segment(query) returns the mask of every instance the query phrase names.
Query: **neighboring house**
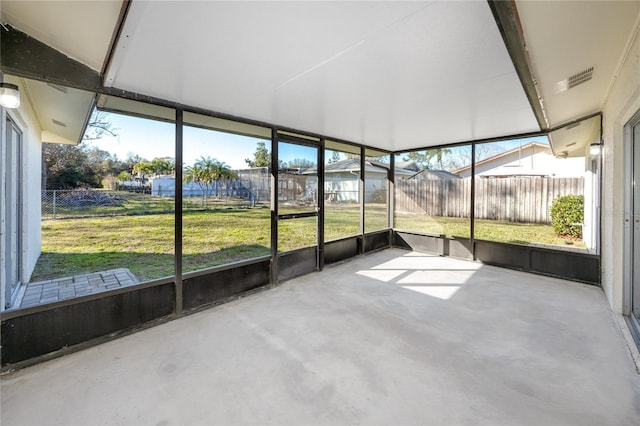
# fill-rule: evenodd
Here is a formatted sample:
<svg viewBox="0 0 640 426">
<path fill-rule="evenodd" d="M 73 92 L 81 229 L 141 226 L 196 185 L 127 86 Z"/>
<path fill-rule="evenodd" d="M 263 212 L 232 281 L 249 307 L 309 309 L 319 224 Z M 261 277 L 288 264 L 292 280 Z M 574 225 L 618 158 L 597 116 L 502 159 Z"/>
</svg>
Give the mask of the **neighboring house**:
<svg viewBox="0 0 640 426">
<path fill-rule="evenodd" d="M 360 159 L 347 159 L 333 163 L 327 164 L 325 168 L 325 197 L 328 202 L 343 203 L 358 202 L 359 179 L 360 163 Z M 389 168 L 387 164 L 366 160 L 365 163 L 365 202 L 371 202 L 377 200 L 377 195 L 382 191 L 386 191 Z M 406 178 L 413 176 L 416 172 L 396 166 L 395 175 Z M 308 169 L 307 173 L 317 173 L 316 167 Z"/>
<path fill-rule="evenodd" d="M 175 196 L 176 185 L 174 176 L 161 175 L 159 176 L 154 176 L 149 178 L 151 189 L 151 195 L 156 196 L 166 196 L 171 197 Z M 183 185 L 183 194 L 188 195 L 202 195 L 202 190 L 195 182 L 185 182 Z"/>
<path fill-rule="evenodd" d="M 477 162 L 475 166 L 476 175 L 485 178 L 515 177 L 519 176 L 560 177 L 583 177 L 585 169 L 585 161 L 583 157 L 560 158 L 553 155 L 551 148 L 547 145 L 534 141 L 520 147 L 498 154 Z M 471 177 L 471 166 L 467 166 L 451 172 L 456 175 L 465 178 Z"/>
<path fill-rule="evenodd" d="M 461 177 L 454 174 L 450 172 L 442 170 L 435 170 L 425 169 L 416 173 L 408 179 L 423 180 L 440 180 L 461 179 Z"/>
<path fill-rule="evenodd" d="M 422 171 L 420 170 L 423 169 L 419 166 L 415 160 L 409 160 L 405 161 L 397 161 L 395 162 L 395 166 L 397 169 L 400 168 L 416 172 Z"/>
<path fill-rule="evenodd" d="M 597 247 L 599 239 L 599 234 L 596 226 L 600 202 L 598 176 L 597 172 L 598 166 L 589 162 L 578 152 L 573 152 L 570 156 L 555 157 L 549 145 L 535 141 L 477 162 L 475 166 L 476 175 L 481 178 L 536 177 L 571 178 L 583 178 L 584 214 L 583 241 L 589 247 Z M 471 165 L 452 172 L 462 178 L 469 178 L 471 174 Z"/>
<path fill-rule="evenodd" d="M 41 252 L 41 173 L 42 143 L 76 144 L 81 140 L 93 103 L 95 94 L 57 85 L 5 76 L 4 81 L 18 86 L 21 94 L 21 104 L 17 109 L 0 108 L 0 130 L 6 137 L 0 147 L 0 233 L 3 237 L 0 241 L 0 310 L 9 309 L 20 291 L 30 279 Z"/>
<path fill-rule="evenodd" d="M 427 179 L 428 180 L 436 180 L 459 179 L 460 177 L 448 171 L 442 170 L 423 169 L 423 168 L 419 166 L 415 160 L 399 161 L 395 163 L 396 175 L 399 178 L 403 178 L 421 180 Z M 398 170 L 405 171 L 410 171 L 414 173 L 410 176 L 402 173 L 398 174 Z"/>
</svg>

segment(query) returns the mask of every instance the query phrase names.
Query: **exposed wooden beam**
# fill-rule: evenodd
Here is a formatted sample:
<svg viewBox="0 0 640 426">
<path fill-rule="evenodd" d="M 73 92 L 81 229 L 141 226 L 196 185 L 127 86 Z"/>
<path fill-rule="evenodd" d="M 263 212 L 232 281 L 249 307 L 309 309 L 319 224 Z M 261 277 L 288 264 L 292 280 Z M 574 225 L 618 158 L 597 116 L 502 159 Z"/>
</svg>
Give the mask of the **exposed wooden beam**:
<svg viewBox="0 0 640 426">
<path fill-rule="evenodd" d="M 537 84 L 532 70 L 531 63 L 527 50 L 522 28 L 514 0 L 487 0 L 506 47 L 541 130 L 545 131 L 549 129 L 549 125 L 546 115 L 542 98 L 538 90 Z"/>
<path fill-rule="evenodd" d="M 14 28 L 9 25 L 5 25 L 0 28 L 0 68 L 4 73 L 8 74 L 95 92 L 99 90 L 102 86 L 100 74 L 89 67 L 65 55 L 57 50 Z"/>
</svg>

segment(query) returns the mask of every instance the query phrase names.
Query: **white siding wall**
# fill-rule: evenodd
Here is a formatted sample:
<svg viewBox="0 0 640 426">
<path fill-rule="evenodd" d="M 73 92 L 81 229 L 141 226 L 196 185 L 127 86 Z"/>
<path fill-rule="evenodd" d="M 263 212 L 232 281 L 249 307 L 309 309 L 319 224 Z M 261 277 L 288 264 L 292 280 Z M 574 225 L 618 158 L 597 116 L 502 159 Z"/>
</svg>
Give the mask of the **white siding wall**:
<svg viewBox="0 0 640 426">
<path fill-rule="evenodd" d="M 629 53 L 609 93 L 603 108 L 603 130 L 604 148 L 603 152 L 602 231 L 602 286 L 614 312 L 623 313 L 623 304 L 624 283 L 623 276 L 623 245 L 624 188 L 627 183 L 624 178 L 625 162 L 623 127 L 640 108 L 640 32 L 637 32 Z"/>
<path fill-rule="evenodd" d="M 23 228 L 20 234 L 22 241 L 22 262 L 20 266 L 24 283 L 28 282 L 40 255 L 41 249 L 41 155 L 42 144 L 40 136 L 41 129 L 23 87 L 20 87 L 21 93 L 21 106 L 16 110 L 0 109 L 0 117 L 2 121 L 2 132 L 1 136 L 4 153 L 6 134 L 5 124 L 7 115 L 17 124 L 22 133 L 22 162 L 20 166 L 22 199 L 23 203 Z M 5 76 L 6 81 L 20 85 L 19 80 Z M 7 266 L 4 262 L 0 267 L 3 276 Z M 2 176 L 0 184 L 4 185 L 4 178 Z M 4 287 L 1 293 L 4 300 Z M 5 299 L 1 306 L 5 307 Z"/>
<path fill-rule="evenodd" d="M 529 147 L 520 153 L 516 152 L 483 164 L 476 165 L 476 173 L 478 174 L 495 172 L 500 173 L 503 167 L 513 168 L 515 174 L 519 165 L 523 171 L 534 171 L 544 173 L 556 177 L 582 177 L 584 173 L 584 158 L 558 158 L 553 155 L 550 149 L 538 147 L 533 148 Z M 470 169 L 460 174 L 462 178 L 470 177 L 471 173 Z"/>
</svg>

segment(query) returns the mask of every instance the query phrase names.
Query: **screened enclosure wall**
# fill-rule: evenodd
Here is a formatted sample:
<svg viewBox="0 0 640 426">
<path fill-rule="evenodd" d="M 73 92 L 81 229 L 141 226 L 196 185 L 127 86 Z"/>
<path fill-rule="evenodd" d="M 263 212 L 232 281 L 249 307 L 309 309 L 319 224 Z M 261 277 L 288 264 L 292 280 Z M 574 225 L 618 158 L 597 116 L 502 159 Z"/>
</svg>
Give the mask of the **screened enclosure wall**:
<svg viewBox="0 0 640 426">
<path fill-rule="evenodd" d="M 533 138 L 447 146 L 395 153 L 392 170 L 390 153 L 353 144 L 309 137 L 311 145 L 287 143 L 287 137 L 300 139 L 302 135 L 279 131 L 277 180 L 272 180 L 272 128 L 186 111 L 182 116 L 181 163 L 177 163 L 176 111 L 169 108 L 101 94 L 84 140 L 79 146 L 44 144 L 42 190 L 42 251 L 22 302 L 23 308 L 175 276 L 176 247 L 180 248 L 182 274 L 272 255 L 272 181 L 280 215 L 306 215 L 323 210 L 325 243 L 390 229 L 390 196 L 394 197 L 393 228 L 430 235 L 527 245 L 531 244 L 597 252 L 599 183 L 597 158 L 578 151 L 558 156 L 545 135 Z M 315 216 L 277 222 L 277 246 L 280 253 L 317 245 L 319 218 Z M 563 219 L 554 217 L 559 202 L 571 212 Z M 176 216 L 182 220 L 180 245 L 175 240 Z M 176 193 L 181 193 L 181 210 L 176 212 Z M 394 172 L 394 194 L 390 194 L 390 172 Z M 65 279 L 61 285 L 44 285 L 50 280 Z M 566 227 L 555 229 L 559 220 L 564 220 Z M 322 151 L 323 164 L 316 163 Z"/>
<path fill-rule="evenodd" d="M 174 239 L 174 192 L 168 188 L 161 189 L 156 177 L 173 175 L 175 171 L 175 111 L 168 108 L 155 107 L 136 117 L 124 114 L 94 111 L 83 141 L 78 145 L 43 144 L 42 215 L 42 251 L 21 303 L 23 307 L 87 295 L 173 275 L 175 250 Z M 135 107 L 138 103 L 131 101 L 120 101 L 119 106 Z M 111 106 L 111 100 L 101 98 L 100 105 Z M 56 285 L 50 281 L 65 279 Z"/>
<path fill-rule="evenodd" d="M 588 155 L 588 144 L 570 155 L 566 152 L 555 153 L 547 137 L 543 135 L 536 137 L 445 147 L 398 153 L 395 158 L 395 194 L 394 229 L 423 233 L 436 236 L 471 237 L 471 219 L 473 215 L 473 239 L 478 240 L 566 249 L 597 253 L 597 237 L 593 230 L 597 228 L 599 195 L 598 158 Z M 472 165 L 472 151 L 476 155 Z"/>
<path fill-rule="evenodd" d="M 395 154 L 395 197 L 394 229 L 411 230 L 432 234 L 470 238 L 471 186 L 471 180 L 458 175 L 458 171 L 471 165 L 471 144 L 446 148 L 439 148 Z"/>
<path fill-rule="evenodd" d="M 325 202 L 324 206 L 325 212 L 325 241 L 329 241 L 352 236 L 360 234 L 361 224 L 361 205 L 360 194 L 361 178 L 360 151 L 359 147 L 327 141 L 325 152 L 325 171 L 324 190 Z"/>
<path fill-rule="evenodd" d="M 269 177 L 270 155 L 270 129 L 230 121 L 204 115 L 186 112 L 184 116 L 183 139 L 183 175 L 182 188 L 183 196 L 182 231 L 183 273 L 270 254 L 270 181 Z"/>
<path fill-rule="evenodd" d="M 475 191 L 475 239 L 521 244 L 539 243 L 559 247 L 588 248 L 582 241 L 582 228 L 584 224 L 584 187 L 585 157 L 559 158 L 553 154 L 546 136 L 522 139 L 481 144 L 476 144 Z M 566 229 L 553 227 L 554 218 L 558 221 L 570 220 Z"/>
<path fill-rule="evenodd" d="M 390 228 L 389 223 L 389 190 L 390 154 L 383 152 L 367 148 L 365 149 L 364 180 L 364 232 L 367 233 Z"/>
</svg>

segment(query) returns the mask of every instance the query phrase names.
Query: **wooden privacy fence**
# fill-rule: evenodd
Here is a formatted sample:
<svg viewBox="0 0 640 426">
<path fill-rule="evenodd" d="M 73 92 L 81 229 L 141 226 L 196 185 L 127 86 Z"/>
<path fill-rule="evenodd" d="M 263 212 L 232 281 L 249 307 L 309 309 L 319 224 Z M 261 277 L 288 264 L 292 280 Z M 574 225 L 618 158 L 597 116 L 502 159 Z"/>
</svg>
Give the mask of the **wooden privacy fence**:
<svg viewBox="0 0 640 426">
<path fill-rule="evenodd" d="M 551 223 L 550 210 L 553 201 L 558 197 L 570 194 L 583 196 L 584 188 L 584 178 L 520 177 L 512 178 L 476 179 L 476 201 L 475 218 L 480 219 L 501 220 L 524 223 Z M 468 217 L 470 213 L 471 187 L 471 179 L 426 180 L 400 179 L 396 181 L 395 208 L 397 212 L 426 214 L 432 216 L 457 217 Z"/>
</svg>

